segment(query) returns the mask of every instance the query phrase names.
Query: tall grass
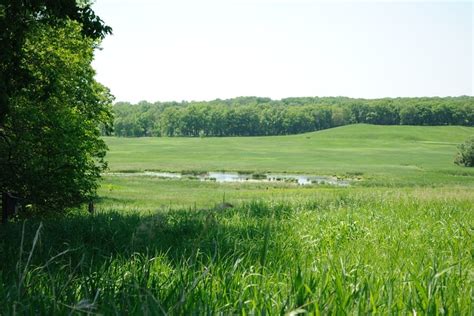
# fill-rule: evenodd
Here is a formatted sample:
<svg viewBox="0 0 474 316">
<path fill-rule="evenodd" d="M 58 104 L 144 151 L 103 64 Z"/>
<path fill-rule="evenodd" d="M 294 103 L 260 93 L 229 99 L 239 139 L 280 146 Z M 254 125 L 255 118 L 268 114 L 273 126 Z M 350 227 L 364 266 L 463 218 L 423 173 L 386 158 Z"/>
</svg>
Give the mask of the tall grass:
<svg viewBox="0 0 474 316">
<path fill-rule="evenodd" d="M 157 212 L 153 214 L 105 212 L 92 216 L 81 214 L 50 220 L 11 223 L 0 229 L 0 303 L 2 314 L 67 314 L 71 313 L 126 314 L 294 314 L 308 312 L 316 314 L 457 314 L 472 315 L 474 311 L 473 301 L 474 211 L 471 198 L 465 196 L 442 199 L 349 192 L 342 190 L 328 199 L 321 196 L 290 201 L 252 201 L 223 211 L 183 209 Z"/>
</svg>

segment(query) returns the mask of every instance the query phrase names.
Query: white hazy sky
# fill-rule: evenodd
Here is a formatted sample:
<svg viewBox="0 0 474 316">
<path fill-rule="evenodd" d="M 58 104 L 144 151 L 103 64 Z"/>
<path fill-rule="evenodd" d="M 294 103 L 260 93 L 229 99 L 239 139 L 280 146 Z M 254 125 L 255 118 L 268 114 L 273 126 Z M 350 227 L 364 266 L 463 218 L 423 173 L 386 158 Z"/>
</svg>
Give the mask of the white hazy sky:
<svg viewBox="0 0 474 316">
<path fill-rule="evenodd" d="M 118 101 L 167 101 L 224 99 L 239 96 L 261 96 L 276 99 L 295 96 L 344 96 L 370 98 L 406 96 L 444 96 L 473 95 L 474 51 L 473 47 L 474 7 L 473 2 L 378 1 L 241 0 L 97 0 L 93 7 L 98 15 L 113 28 L 113 35 L 106 38 L 94 62 L 98 80 L 110 88 Z"/>
</svg>

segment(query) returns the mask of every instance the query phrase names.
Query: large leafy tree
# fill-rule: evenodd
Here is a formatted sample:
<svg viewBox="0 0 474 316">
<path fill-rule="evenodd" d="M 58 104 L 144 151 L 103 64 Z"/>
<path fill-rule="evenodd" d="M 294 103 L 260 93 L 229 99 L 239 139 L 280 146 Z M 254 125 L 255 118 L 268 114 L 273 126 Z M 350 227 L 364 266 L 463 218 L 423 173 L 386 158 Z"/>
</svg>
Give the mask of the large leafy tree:
<svg viewBox="0 0 474 316">
<path fill-rule="evenodd" d="M 23 46 L 30 30 L 41 25 L 51 25 L 58 26 L 63 25 L 71 20 L 80 23 L 82 35 L 89 38 L 96 39 L 101 39 L 111 32 L 111 28 L 103 23 L 103 21 L 94 13 L 88 0 L 0 0 L 0 129 L 6 117 L 9 113 L 11 98 L 13 96 L 27 84 L 34 80 L 25 68 L 21 66 L 21 61 L 24 57 Z"/>
<path fill-rule="evenodd" d="M 77 205 L 95 194 L 97 179 L 106 166 L 104 159 L 106 147 L 100 136 L 100 126 L 107 127 L 111 122 L 110 105 L 113 99 L 107 89 L 94 80 L 94 71 L 91 66 L 93 51 L 102 37 L 110 31 L 93 13 L 87 5 L 69 1 L 11 1 L 0 4 L 1 43 L 2 47 L 0 105 L 0 192 L 13 191 L 40 209 L 58 210 Z M 10 25 L 12 17 L 18 18 L 18 25 Z"/>
</svg>

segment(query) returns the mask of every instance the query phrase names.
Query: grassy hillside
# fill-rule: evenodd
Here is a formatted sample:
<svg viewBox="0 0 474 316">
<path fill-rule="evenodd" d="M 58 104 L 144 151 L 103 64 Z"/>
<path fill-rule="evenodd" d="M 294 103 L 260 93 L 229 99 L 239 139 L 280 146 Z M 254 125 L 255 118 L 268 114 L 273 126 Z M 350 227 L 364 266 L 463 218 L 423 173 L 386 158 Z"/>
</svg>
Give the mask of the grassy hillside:
<svg viewBox="0 0 474 316">
<path fill-rule="evenodd" d="M 292 172 L 315 174 L 360 174 L 374 182 L 397 182 L 401 179 L 407 183 L 420 183 L 447 182 L 460 183 L 471 182 L 474 170 L 459 167 L 453 164 L 453 158 L 458 144 L 474 133 L 474 128 L 451 126 L 424 127 L 420 126 L 394 126 L 353 125 L 299 135 L 264 137 L 198 138 L 105 138 L 110 150 L 108 157 L 111 171 L 130 170 L 157 170 L 176 171 L 189 170 L 210 171 L 214 170 Z"/>
</svg>

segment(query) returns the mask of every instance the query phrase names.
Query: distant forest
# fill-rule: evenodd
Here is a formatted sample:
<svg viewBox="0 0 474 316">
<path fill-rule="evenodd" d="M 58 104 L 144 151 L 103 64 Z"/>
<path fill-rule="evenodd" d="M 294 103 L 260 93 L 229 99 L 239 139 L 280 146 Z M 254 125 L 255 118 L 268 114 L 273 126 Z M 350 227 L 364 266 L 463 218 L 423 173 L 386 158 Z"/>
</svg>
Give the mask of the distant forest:
<svg viewBox="0 0 474 316">
<path fill-rule="evenodd" d="M 257 97 L 241 97 L 224 100 L 219 99 L 206 102 L 162 102 L 150 103 L 143 101 L 136 104 L 118 102 L 112 107 L 115 115 L 113 133 L 103 130 L 103 134 L 128 137 L 153 136 L 241 136 L 286 135 L 315 131 L 343 125 L 362 123 L 385 125 L 455 125 L 474 126 L 474 97 L 468 96 L 455 97 L 360 99 L 342 97 L 312 97 L 290 98 L 279 100 Z"/>
</svg>

